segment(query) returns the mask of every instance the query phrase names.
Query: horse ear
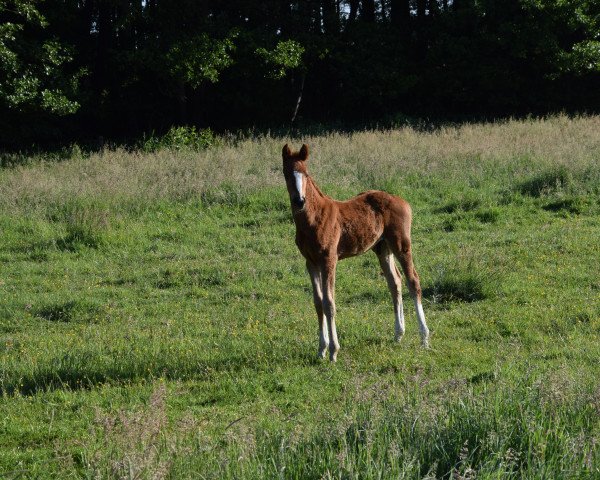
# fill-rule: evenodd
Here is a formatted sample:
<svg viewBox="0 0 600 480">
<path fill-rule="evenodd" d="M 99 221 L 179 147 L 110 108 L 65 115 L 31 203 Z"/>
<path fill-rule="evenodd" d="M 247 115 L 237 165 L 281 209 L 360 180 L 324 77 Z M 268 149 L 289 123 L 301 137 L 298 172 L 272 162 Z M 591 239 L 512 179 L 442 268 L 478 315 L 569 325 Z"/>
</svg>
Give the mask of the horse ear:
<svg viewBox="0 0 600 480">
<path fill-rule="evenodd" d="M 287 159 L 290 158 L 292 153 L 287 143 L 285 145 L 282 150 L 282 155 L 283 159 Z"/>
<path fill-rule="evenodd" d="M 308 145 L 304 144 L 303 144 L 300 150 L 299 154 L 299 158 L 304 161 L 306 161 L 308 158 L 309 154 L 309 150 Z"/>
</svg>

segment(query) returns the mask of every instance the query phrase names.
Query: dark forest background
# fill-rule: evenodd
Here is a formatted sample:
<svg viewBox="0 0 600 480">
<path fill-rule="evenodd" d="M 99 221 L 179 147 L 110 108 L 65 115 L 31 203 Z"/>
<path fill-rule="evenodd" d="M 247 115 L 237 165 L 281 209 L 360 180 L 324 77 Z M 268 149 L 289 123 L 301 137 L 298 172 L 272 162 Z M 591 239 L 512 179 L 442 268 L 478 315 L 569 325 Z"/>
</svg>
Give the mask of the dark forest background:
<svg viewBox="0 0 600 480">
<path fill-rule="evenodd" d="M 125 142 L 153 132 L 160 134 L 174 125 L 192 125 L 217 131 L 315 124 L 356 125 L 371 122 L 392 123 L 407 118 L 459 119 L 547 114 L 555 111 L 592 112 L 600 111 L 600 2 L 577 0 L 245 0 L 79 0 L 0 0 L 0 148 L 58 144 L 71 141 L 92 142 L 102 138 Z"/>
</svg>

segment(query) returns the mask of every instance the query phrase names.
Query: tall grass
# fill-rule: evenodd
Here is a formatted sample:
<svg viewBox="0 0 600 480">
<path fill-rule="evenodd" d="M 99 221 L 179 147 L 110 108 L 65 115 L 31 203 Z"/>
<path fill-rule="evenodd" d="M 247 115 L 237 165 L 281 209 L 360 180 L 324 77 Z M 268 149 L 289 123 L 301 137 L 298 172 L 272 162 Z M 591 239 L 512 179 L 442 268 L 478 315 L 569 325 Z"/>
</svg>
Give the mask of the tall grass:
<svg viewBox="0 0 600 480">
<path fill-rule="evenodd" d="M 534 195 L 564 187 L 596 193 L 600 191 L 600 174 L 595 166 L 597 161 L 597 133 L 600 128 L 599 117 L 572 118 L 559 116 L 543 120 L 509 121 L 496 124 L 470 124 L 443 128 L 427 133 L 408 128 L 386 131 L 362 131 L 351 134 L 333 133 L 325 136 L 301 138 L 312 147 L 311 172 L 321 184 L 336 186 L 341 191 L 362 187 L 396 190 L 414 186 L 424 187 L 439 181 L 437 172 L 444 172 L 445 181 L 469 182 L 473 188 L 482 182 L 505 182 L 495 187 L 517 187 Z M 122 149 L 106 150 L 86 156 L 80 154 L 66 161 L 41 163 L 2 170 L 0 186 L 0 210 L 21 212 L 42 211 L 61 206 L 64 200 L 85 202 L 90 200 L 106 202 L 117 208 L 130 205 L 142 206 L 163 200 L 218 199 L 228 201 L 262 188 L 281 188 L 280 150 L 283 143 L 290 140 L 266 136 L 227 143 L 203 151 L 166 149 L 153 153 L 131 153 Z"/>
<path fill-rule="evenodd" d="M 315 425 L 289 425 L 278 431 L 262 427 L 247 427 L 244 417 L 230 423 L 216 438 L 206 437 L 191 418 L 177 423 L 167 421 L 164 383 L 158 386 L 144 409 L 96 419 L 94 447 L 84 453 L 95 476 L 127 478 L 131 475 L 158 478 L 201 472 L 204 478 L 288 478 L 292 479 L 343 478 L 369 479 L 392 478 L 444 478 L 461 479 L 484 478 L 592 478 L 599 473 L 600 450 L 594 436 L 597 432 L 600 407 L 598 392 L 581 385 L 574 389 L 568 380 L 549 377 L 543 380 L 524 380 L 510 386 L 503 380 L 480 387 L 472 384 L 452 385 L 446 396 L 429 398 L 417 390 L 404 392 L 403 402 L 354 398 L 331 411 L 321 411 L 320 422 Z"/>
</svg>

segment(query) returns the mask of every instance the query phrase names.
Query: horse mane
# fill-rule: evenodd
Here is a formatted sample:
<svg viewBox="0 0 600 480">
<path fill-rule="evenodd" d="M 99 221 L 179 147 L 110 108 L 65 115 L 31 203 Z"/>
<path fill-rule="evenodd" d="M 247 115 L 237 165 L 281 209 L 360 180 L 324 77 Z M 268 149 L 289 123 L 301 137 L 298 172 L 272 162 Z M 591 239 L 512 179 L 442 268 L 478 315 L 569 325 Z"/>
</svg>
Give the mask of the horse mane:
<svg viewBox="0 0 600 480">
<path fill-rule="evenodd" d="M 310 175 L 306 174 L 306 178 L 307 178 L 311 185 L 319 196 L 323 198 L 329 198 L 328 196 L 321 191 L 317 184 Z"/>
</svg>

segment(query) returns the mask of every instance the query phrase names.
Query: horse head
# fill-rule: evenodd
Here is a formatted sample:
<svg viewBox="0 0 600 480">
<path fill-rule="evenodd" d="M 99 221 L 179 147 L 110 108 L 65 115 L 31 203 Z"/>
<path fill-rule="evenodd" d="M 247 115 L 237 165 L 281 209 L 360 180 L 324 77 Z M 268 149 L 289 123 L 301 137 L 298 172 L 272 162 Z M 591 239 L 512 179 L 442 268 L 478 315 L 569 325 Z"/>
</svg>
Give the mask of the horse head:
<svg viewBox="0 0 600 480">
<path fill-rule="evenodd" d="M 292 152 L 287 143 L 283 148 L 282 152 L 283 166 L 283 171 L 291 201 L 298 209 L 303 209 L 306 199 L 306 178 L 307 174 L 306 163 L 308 159 L 309 152 L 307 144 L 303 144 L 299 152 Z"/>
</svg>

